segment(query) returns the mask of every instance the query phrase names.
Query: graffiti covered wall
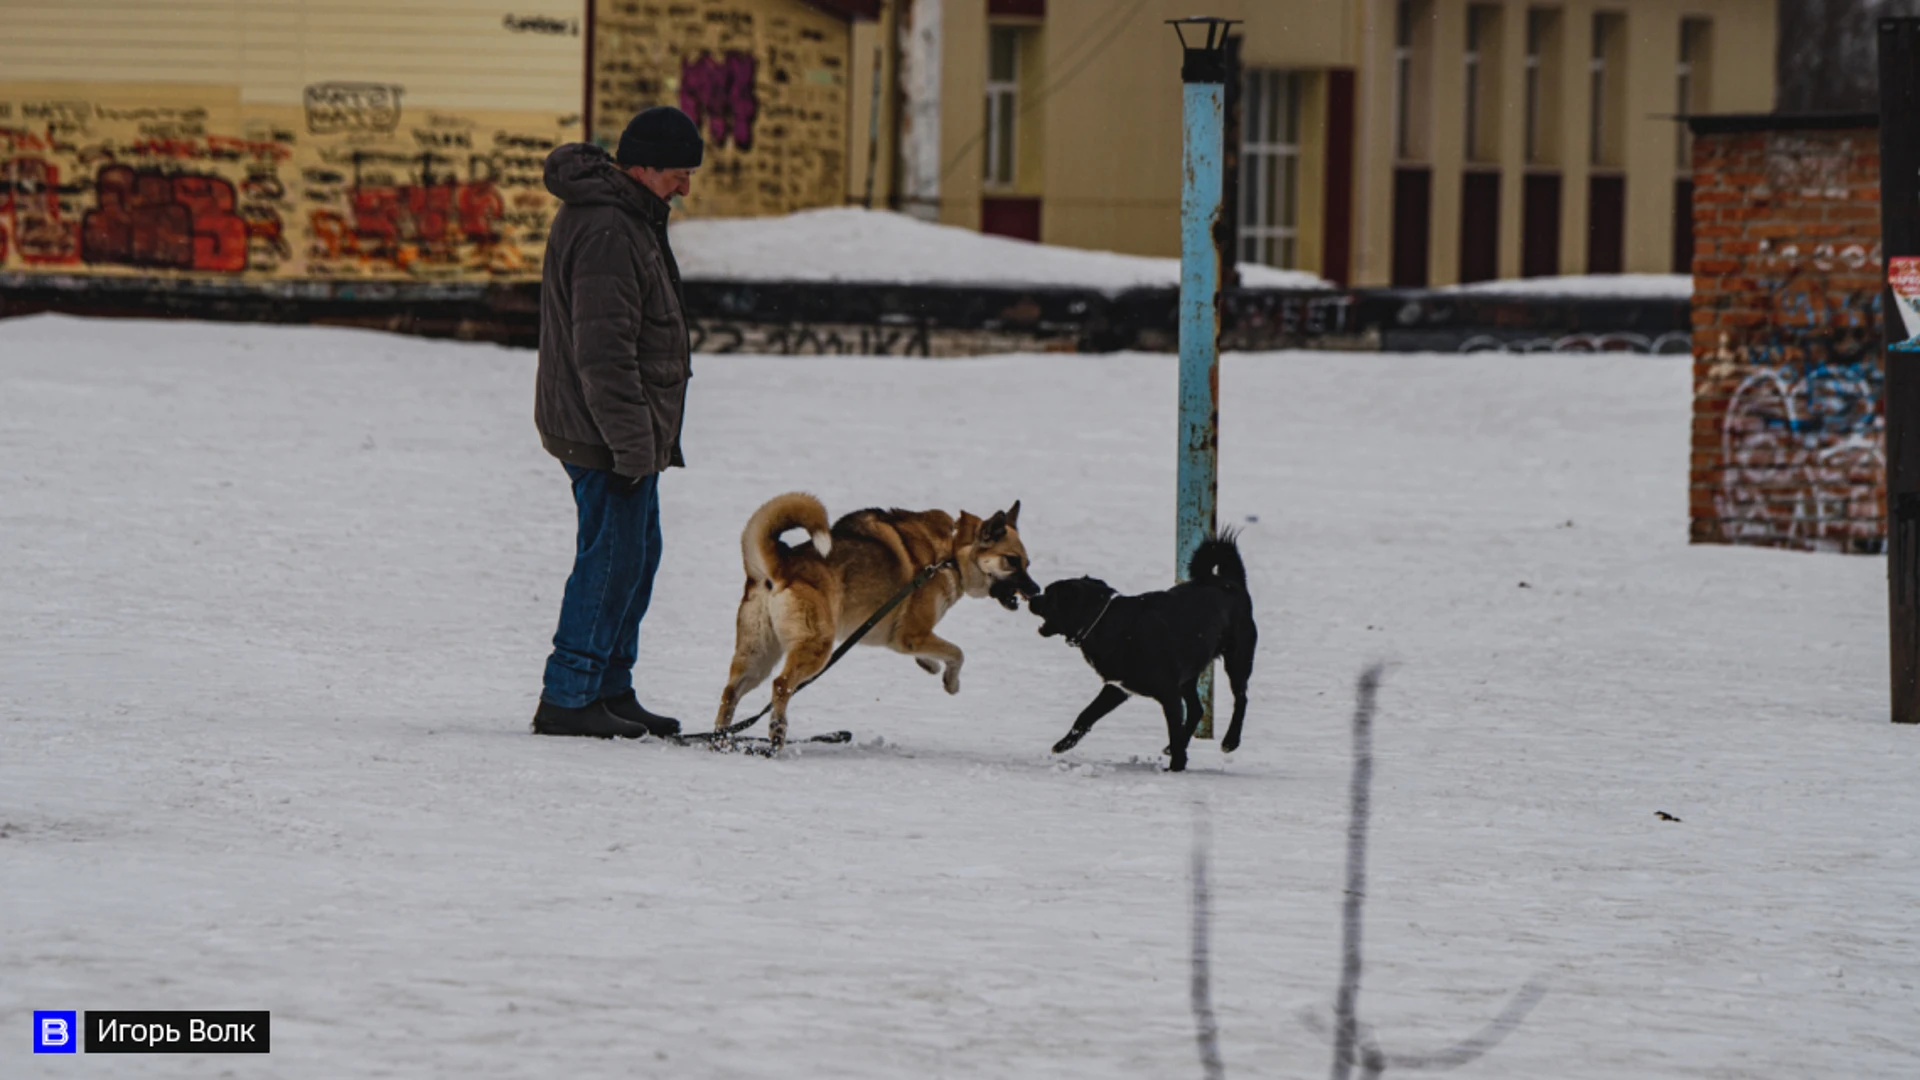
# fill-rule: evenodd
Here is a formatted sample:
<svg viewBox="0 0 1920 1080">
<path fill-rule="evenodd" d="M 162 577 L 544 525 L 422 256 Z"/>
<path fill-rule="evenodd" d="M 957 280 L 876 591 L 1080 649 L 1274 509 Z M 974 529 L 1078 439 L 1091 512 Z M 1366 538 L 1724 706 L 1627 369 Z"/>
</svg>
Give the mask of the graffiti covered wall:
<svg viewBox="0 0 1920 1080">
<path fill-rule="evenodd" d="M 704 164 L 685 207 L 690 214 L 706 216 L 754 216 L 843 203 L 845 196 L 850 35 L 846 20 L 796 0 L 596 0 L 592 134 L 603 146 L 614 147 L 627 121 L 644 108 L 664 104 L 679 106 L 700 125 L 707 144 Z"/>
<path fill-rule="evenodd" d="M 1882 304 L 1884 263 L 1879 242 L 1878 133 L 1869 129 L 1697 132 L 1694 154 L 1694 394 L 1689 537 L 1694 540 L 1869 553 L 1883 550 L 1885 533 Z"/>
<path fill-rule="evenodd" d="M 237 87 L 68 83 L 32 85 L 0 83 L 0 269 L 73 273 L 188 274 L 279 278 L 534 279 L 554 204 L 540 183 L 541 160 L 548 149 L 579 134 L 578 118 L 533 112 L 453 112 L 411 107 L 401 84 L 325 83 L 308 86 L 301 106 L 240 105 Z"/>
</svg>

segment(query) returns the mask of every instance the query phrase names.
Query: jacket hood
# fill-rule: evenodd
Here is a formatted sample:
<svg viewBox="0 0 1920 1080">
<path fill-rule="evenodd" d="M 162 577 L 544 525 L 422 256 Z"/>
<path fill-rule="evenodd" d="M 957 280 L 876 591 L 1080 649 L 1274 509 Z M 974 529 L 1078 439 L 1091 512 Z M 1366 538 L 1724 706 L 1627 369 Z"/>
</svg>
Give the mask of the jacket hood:
<svg viewBox="0 0 1920 1080">
<path fill-rule="evenodd" d="M 663 221 L 669 210 L 668 205 L 624 172 L 607 152 L 592 143 L 579 142 L 562 145 L 548 154 L 544 167 L 544 183 L 549 192 L 568 205 L 581 206 L 609 205 L 619 207 L 647 222 Z"/>
</svg>

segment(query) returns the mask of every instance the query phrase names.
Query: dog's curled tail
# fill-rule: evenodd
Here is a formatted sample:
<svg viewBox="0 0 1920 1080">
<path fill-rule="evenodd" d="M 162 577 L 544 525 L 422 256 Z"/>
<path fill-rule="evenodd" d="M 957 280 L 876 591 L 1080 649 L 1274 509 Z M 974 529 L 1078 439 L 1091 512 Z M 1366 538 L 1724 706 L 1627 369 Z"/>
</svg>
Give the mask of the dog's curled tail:
<svg viewBox="0 0 1920 1080">
<path fill-rule="evenodd" d="M 779 540 L 780 535 L 793 528 L 803 528 L 810 536 L 814 550 L 823 558 L 830 553 L 832 545 L 829 522 L 825 507 L 817 497 L 803 492 L 790 492 L 770 499 L 754 513 L 743 530 L 741 541 L 746 574 L 755 581 L 771 581 L 784 558 L 790 557 Z"/>
<path fill-rule="evenodd" d="M 1237 534 L 1232 530 L 1225 530 L 1215 537 L 1202 542 L 1191 557 L 1188 569 L 1188 579 L 1195 581 L 1211 581 L 1223 584 L 1242 592 L 1247 591 L 1247 574 L 1237 546 Z"/>
</svg>

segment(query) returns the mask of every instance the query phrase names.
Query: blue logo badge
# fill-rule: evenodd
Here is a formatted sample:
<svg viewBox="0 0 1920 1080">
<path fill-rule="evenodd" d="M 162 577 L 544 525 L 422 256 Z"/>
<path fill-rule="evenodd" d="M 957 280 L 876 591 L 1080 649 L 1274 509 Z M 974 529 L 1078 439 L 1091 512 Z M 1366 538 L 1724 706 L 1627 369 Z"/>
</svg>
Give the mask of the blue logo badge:
<svg viewBox="0 0 1920 1080">
<path fill-rule="evenodd" d="M 34 1011 L 33 1016 L 33 1053 L 38 1054 L 69 1054 L 77 1052 L 80 1033 L 76 1011 Z"/>
</svg>

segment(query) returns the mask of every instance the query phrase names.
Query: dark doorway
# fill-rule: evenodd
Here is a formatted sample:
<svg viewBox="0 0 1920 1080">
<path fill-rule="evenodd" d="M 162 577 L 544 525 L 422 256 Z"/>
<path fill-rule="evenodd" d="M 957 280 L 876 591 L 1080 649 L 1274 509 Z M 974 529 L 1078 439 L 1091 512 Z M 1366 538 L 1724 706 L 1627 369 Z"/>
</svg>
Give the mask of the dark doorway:
<svg viewBox="0 0 1920 1080">
<path fill-rule="evenodd" d="M 1588 239 L 1587 272 L 1595 274 L 1616 274 L 1622 272 L 1624 260 L 1624 176 L 1592 175 L 1589 180 Z"/>
<path fill-rule="evenodd" d="M 1693 181 L 1689 178 L 1676 180 L 1675 187 L 1673 229 L 1673 273 L 1691 273 L 1694 250 L 1692 208 Z"/>
<path fill-rule="evenodd" d="M 1500 176 L 1498 172 L 1479 171 L 1463 173 L 1459 249 L 1459 282 L 1466 283 L 1491 280 L 1498 277 Z"/>
<path fill-rule="evenodd" d="M 1541 277 L 1558 275 L 1560 271 L 1560 247 L 1562 179 L 1558 173 L 1528 173 L 1523 185 L 1522 244 L 1521 273 L 1523 277 Z"/>
<path fill-rule="evenodd" d="M 1391 285 L 1398 287 L 1425 287 L 1429 282 L 1428 267 L 1430 240 L 1430 170 L 1424 167 L 1398 167 L 1394 174 L 1393 197 Z"/>
<path fill-rule="evenodd" d="M 1041 235 L 1041 200 L 1036 197 L 989 197 L 982 198 L 981 232 L 1037 242 Z"/>
</svg>

